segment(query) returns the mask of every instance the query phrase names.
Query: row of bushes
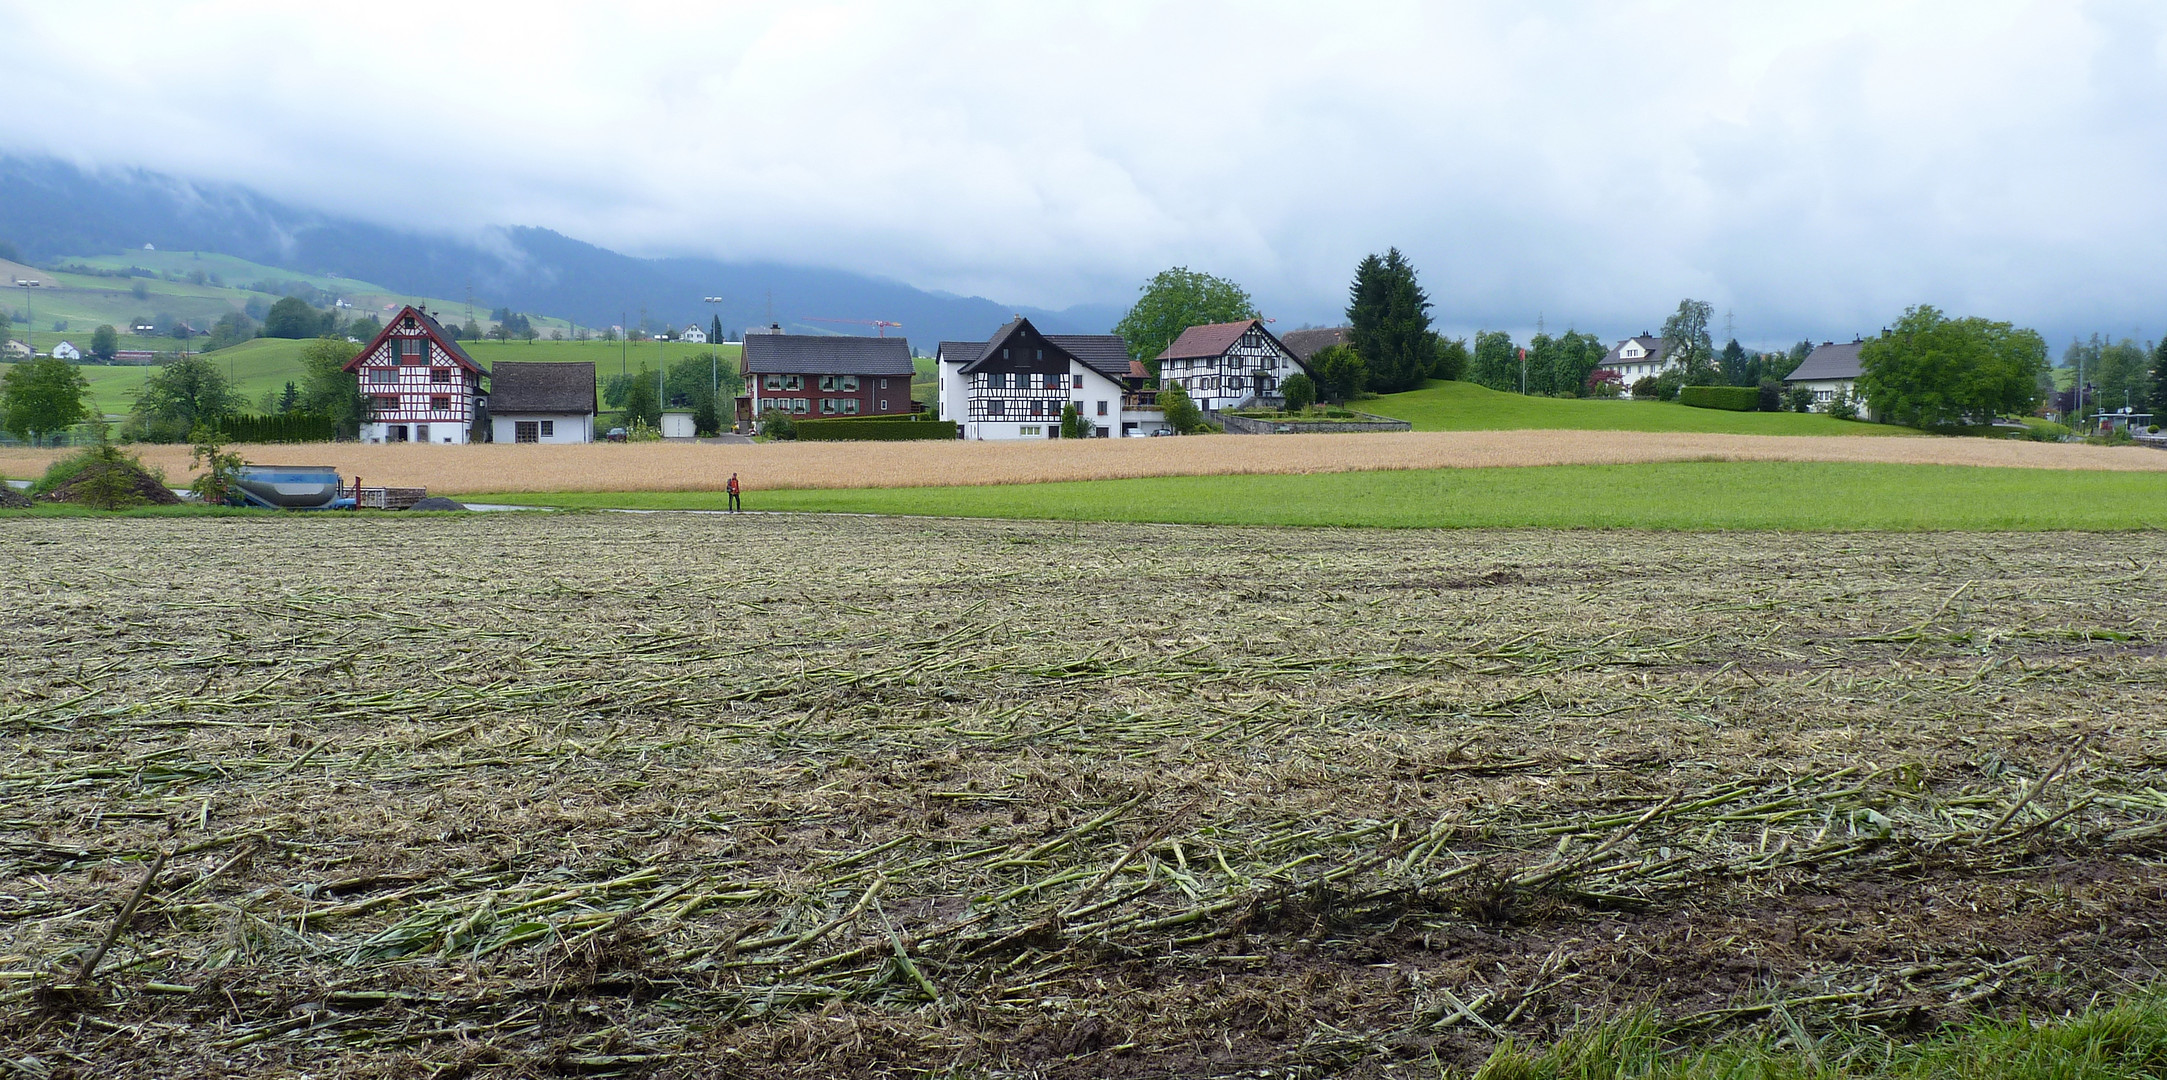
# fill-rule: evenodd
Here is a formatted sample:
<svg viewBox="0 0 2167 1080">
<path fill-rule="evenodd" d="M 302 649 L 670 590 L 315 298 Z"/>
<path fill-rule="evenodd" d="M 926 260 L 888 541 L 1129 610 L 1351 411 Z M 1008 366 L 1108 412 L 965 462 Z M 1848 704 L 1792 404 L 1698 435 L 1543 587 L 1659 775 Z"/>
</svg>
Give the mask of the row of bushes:
<svg viewBox="0 0 2167 1080">
<path fill-rule="evenodd" d="M 335 423 L 327 417 L 304 413 L 288 413 L 275 415 L 237 415 L 225 417 L 219 421 L 220 430 L 228 442 L 249 444 L 321 442 L 333 441 L 335 434 Z"/>
<path fill-rule="evenodd" d="M 882 441 L 955 440 L 959 436 L 956 422 L 909 418 L 872 417 L 853 419 L 794 419 L 792 423 L 795 438 L 802 441 Z M 780 435 L 771 428 L 769 434 Z"/>
<path fill-rule="evenodd" d="M 1678 398 L 1680 404 L 1696 407 L 1734 411 L 1757 411 L 1762 408 L 1760 387 L 1721 386 L 1685 386 L 1680 388 Z"/>
</svg>

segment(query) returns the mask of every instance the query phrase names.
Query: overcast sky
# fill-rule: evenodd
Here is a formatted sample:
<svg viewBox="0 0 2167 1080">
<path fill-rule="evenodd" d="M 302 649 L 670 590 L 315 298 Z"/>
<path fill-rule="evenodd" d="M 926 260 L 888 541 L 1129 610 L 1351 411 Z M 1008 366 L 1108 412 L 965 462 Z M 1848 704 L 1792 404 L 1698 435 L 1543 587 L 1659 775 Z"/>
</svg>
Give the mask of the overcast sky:
<svg viewBox="0 0 2167 1080">
<path fill-rule="evenodd" d="M 296 204 L 434 231 L 535 224 L 636 255 L 700 254 L 840 267 L 1017 303 L 1126 302 L 1153 271 L 1178 264 L 1235 278 L 1282 327 L 1336 320 L 1360 256 L 1396 244 L 1414 260 L 1447 328 L 1577 326 L 1613 337 L 1653 328 L 1687 295 L 1734 313 L 1740 338 L 1759 344 L 1876 330 L 1913 302 L 2033 324 L 2058 341 L 2079 330 L 2156 333 L 2167 321 L 2167 5 L 2136 0 L 1477 3 L 1054 2 L 466 4 L 0 0 L 0 148 L 240 182 Z"/>
</svg>

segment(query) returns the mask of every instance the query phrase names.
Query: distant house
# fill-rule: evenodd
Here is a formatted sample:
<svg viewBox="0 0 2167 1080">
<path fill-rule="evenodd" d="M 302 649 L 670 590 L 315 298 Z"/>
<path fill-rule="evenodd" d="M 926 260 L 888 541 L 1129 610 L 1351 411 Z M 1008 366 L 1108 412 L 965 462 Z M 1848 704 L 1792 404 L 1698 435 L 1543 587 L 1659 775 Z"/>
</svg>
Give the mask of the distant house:
<svg viewBox="0 0 2167 1080">
<path fill-rule="evenodd" d="M 696 324 L 688 326 L 679 336 L 678 340 L 685 343 L 702 344 L 708 343 L 709 339 L 707 333 Z"/>
<path fill-rule="evenodd" d="M 1825 342 L 1814 349 L 1784 381 L 1788 387 L 1809 389 L 1813 392 L 1816 409 L 1823 409 L 1840 394 L 1846 394 L 1859 403 L 1861 416 L 1867 416 L 1867 410 L 1856 389 L 1856 383 L 1862 372 L 1860 357 L 1864 339 L 1857 339 L 1849 343 Z"/>
<path fill-rule="evenodd" d="M 360 428 L 362 441 L 376 443 L 419 442 L 464 444 L 472 440 L 483 371 L 431 315 L 410 304 L 397 313 L 343 369 L 358 376 L 361 390 L 370 407 L 370 419 Z"/>
<path fill-rule="evenodd" d="M 50 354 L 52 358 L 73 362 L 81 360 L 82 352 L 70 342 L 63 340 L 54 347 Z"/>
<path fill-rule="evenodd" d="M 502 361 L 495 364 L 491 373 L 487 405 L 492 440 L 499 443 L 586 443 L 594 441 L 594 422 L 597 411 L 595 363 L 591 362 L 522 362 Z"/>
<path fill-rule="evenodd" d="M 1666 357 L 1662 338 L 1644 333 L 1621 341 L 1607 353 L 1596 367 L 1618 371 L 1625 389 L 1629 390 L 1633 383 L 1642 378 L 1656 376 L 1675 365 Z"/>
<path fill-rule="evenodd" d="M 1266 328 L 1261 320 L 1190 326 L 1157 357 L 1161 386 L 1179 385 L 1200 408 L 1210 410 L 1261 406 L 1277 408 L 1285 404 L 1280 388 L 1285 379 L 1297 373 L 1309 374 L 1308 366 Z"/>
<path fill-rule="evenodd" d="M 23 342 L 11 339 L 0 345 L 0 355 L 10 360 L 27 360 L 33 356 L 32 348 Z"/>
<path fill-rule="evenodd" d="M 1045 335 L 1020 316 L 983 342 L 942 341 L 937 352 L 939 417 L 958 423 L 965 439 L 1058 439 L 1064 407 L 1073 404 L 1099 438 L 1150 435 L 1164 425 L 1164 414 L 1155 404 L 1155 392 L 1143 390 L 1143 367 L 1129 358 L 1126 341 L 1117 335 Z"/>
<path fill-rule="evenodd" d="M 915 370 L 907 339 L 895 338 L 749 333 L 743 345 L 741 365 L 745 389 L 737 401 L 739 417 L 753 421 L 770 410 L 801 416 L 834 417 L 865 415 L 903 415 L 914 411 L 910 383 Z"/>
<path fill-rule="evenodd" d="M 137 322 L 131 325 L 130 333 L 140 336 L 155 336 L 158 332 L 157 326 L 153 323 L 145 322 Z"/>
<path fill-rule="evenodd" d="M 1336 327 L 1295 330 L 1279 335 L 1279 340 L 1300 361 L 1306 366 L 1317 353 L 1328 347 L 1348 344 L 1349 327 Z"/>
</svg>

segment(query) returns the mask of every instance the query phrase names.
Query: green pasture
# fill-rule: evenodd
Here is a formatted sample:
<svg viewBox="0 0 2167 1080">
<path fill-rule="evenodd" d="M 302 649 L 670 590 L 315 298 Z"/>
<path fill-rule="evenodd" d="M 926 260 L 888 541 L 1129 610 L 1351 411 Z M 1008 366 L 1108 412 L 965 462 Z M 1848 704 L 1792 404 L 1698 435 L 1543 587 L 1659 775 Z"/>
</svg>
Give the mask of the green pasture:
<svg viewBox="0 0 2167 1080">
<path fill-rule="evenodd" d="M 1389 528 L 1584 528 L 1588 529 L 1866 531 L 2167 529 L 2167 473 L 2116 472 L 1810 462 L 1681 462 L 1656 464 L 1412 470 L 1299 475 L 1229 475 L 956 487 L 760 490 L 757 470 L 745 468 L 747 508 L 759 510 L 1198 524 Z M 720 509 L 727 503 L 721 492 L 638 492 L 630 493 L 491 493 L 460 496 L 471 501 L 579 508 Z"/>
<path fill-rule="evenodd" d="M 1470 382 L 1430 381 L 1421 389 L 1356 401 L 1354 409 L 1411 422 L 1417 431 L 1555 429 L 1780 435 L 1874 435 L 1917 434 L 1911 429 L 1834 418 L 1818 414 L 1739 412 L 1698 408 L 1668 402 L 1609 399 L 1572 399 L 1537 397 L 1495 391 Z"/>
</svg>

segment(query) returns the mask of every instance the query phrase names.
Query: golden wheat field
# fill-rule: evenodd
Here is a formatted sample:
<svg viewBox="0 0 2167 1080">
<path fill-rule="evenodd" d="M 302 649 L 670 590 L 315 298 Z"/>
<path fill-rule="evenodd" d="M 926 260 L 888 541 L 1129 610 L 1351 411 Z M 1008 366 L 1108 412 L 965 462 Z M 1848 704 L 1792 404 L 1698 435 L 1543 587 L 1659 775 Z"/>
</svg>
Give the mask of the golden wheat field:
<svg viewBox="0 0 2167 1080">
<path fill-rule="evenodd" d="M 2167 455 L 2149 449 L 1940 437 L 1826 437 L 1680 433 L 1509 431 L 1348 435 L 1230 436 L 1086 441 L 861 443 L 503 445 L 446 446 L 334 444 L 240 447 L 245 458 L 260 463 L 329 464 L 372 485 L 423 486 L 440 493 L 719 490 L 733 471 L 760 490 L 1010 484 L 1183 475 L 1286 474 L 1468 467 L 1627 464 L 1692 460 L 1845 462 L 2167 472 Z M 33 478 L 64 450 L 0 450 L 0 474 Z M 192 473 L 186 446 L 143 446 L 141 458 L 176 482 Z"/>
</svg>

